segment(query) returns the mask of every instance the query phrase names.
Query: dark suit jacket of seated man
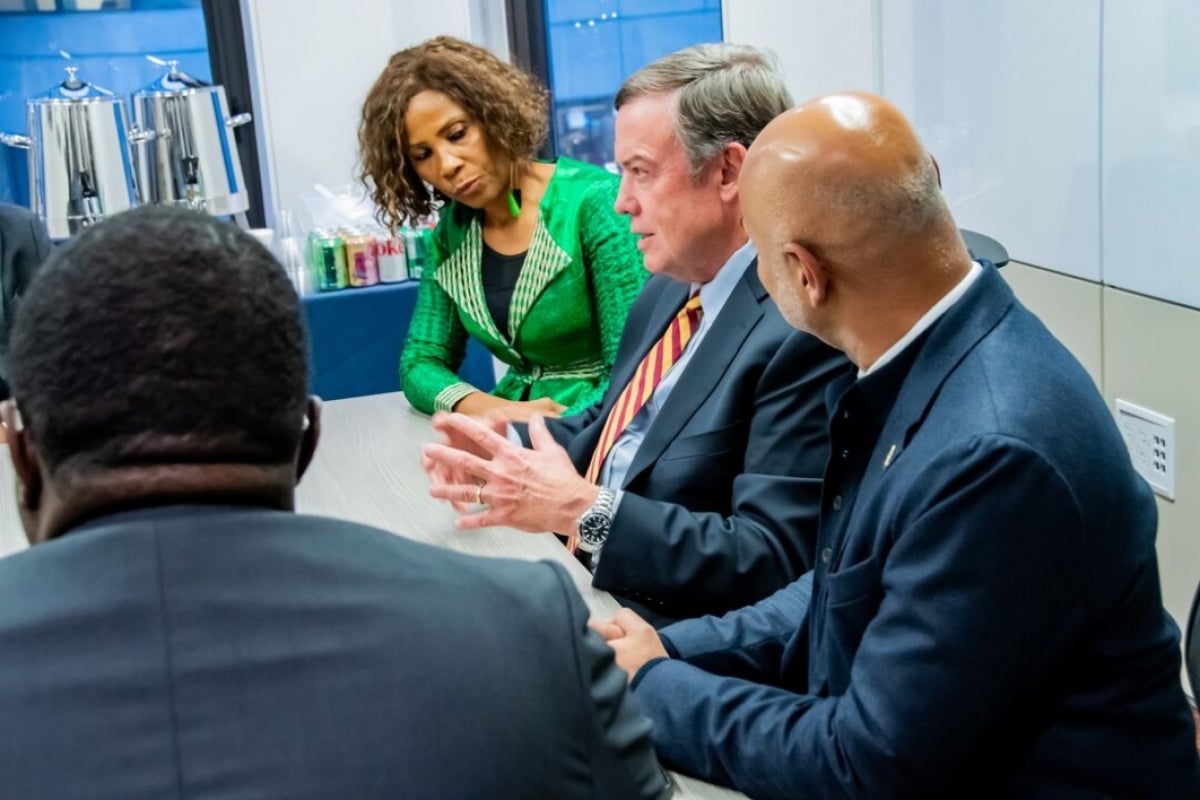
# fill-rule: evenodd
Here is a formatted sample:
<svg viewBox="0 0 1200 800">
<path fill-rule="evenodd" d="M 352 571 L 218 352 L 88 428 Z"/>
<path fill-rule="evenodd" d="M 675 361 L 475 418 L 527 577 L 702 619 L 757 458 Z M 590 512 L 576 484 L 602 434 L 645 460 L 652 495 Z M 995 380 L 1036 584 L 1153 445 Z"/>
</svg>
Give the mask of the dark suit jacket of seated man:
<svg viewBox="0 0 1200 800">
<path fill-rule="evenodd" d="M 52 246 L 45 226 L 35 213 L 24 207 L 0 203 L 0 400 L 8 396 L 7 378 L 8 374 L 7 361 L 8 344 L 13 320 L 20 296 L 24 293 L 39 265 L 49 256 Z"/>
<path fill-rule="evenodd" d="M 739 788 L 754 798 L 1195 798 L 1200 795 L 1200 771 L 1181 681 L 1177 630 L 1162 607 L 1155 549 L 1156 505 L 1146 484 L 1135 472 L 1111 414 L 1084 369 L 1015 297 L 993 266 L 972 264 L 938 188 L 928 156 L 896 107 L 869 95 L 835 95 L 808 102 L 769 125 L 749 152 L 743 182 L 746 227 L 760 248 L 760 271 L 786 317 L 846 351 L 865 374 L 836 381 L 828 390 L 833 455 L 826 470 L 817 567 L 811 574 L 756 605 L 716 618 L 685 621 L 657 633 L 628 610 L 599 625 L 634 678 L 635 695 L 652 719 L 656 748 L 670 766 Z"/>
<path fill-rule="evenodd" d="M 594 570 L 593 586 L 608 591 L 657 622 L 725 611 L 755 601 L 797 576 L 813 563 L 815 521 L 819 510 L 820 474 L 828 453 L 824 389 L 829 380 L 846 369 L 846 361 L 815 338 L 791 329 L 768 296 L 751 261 L 748 266 L 732 263 L 722 269 L 741 270 L 731 294 L 644 435 L 619 486 L 622 494 L 610 532 Z M 635 368 L 687 297 L 688 285 L 662 276 L 652 277 L 632 308 L 617 356 L 612 385 L 602 403 L 581 414 L 546 422 L 551 433 L 566 448 L 580 474 L 586 471 L 608 415 Z"/>
<path fill-rule="evenodd" d="M 520 426 L 526 450 L 462 415 L 434 417 L 449 446 L 428 445 L 424 457 L 434 483 L 431 493 L 472 512 L 459 520 L 463 526 L 507 525 L 531 532 L 578 533 L 582 518 L 604 519 L 592 555 L 594 583 L 659 622 L 728 610 L 762 598 L 799 576 L 813 561 L 821 473 L 828 453 L 823 392 L 826 383 L 849 366 L 844 356 L 813 337 L 790 329 L 756 275 L 753 250 L 741 225 L 738 179 L 746 149 L 763 126 L 792 103 L 784 79 L 772 57 L 751 47 L 727 43 L 693 46 L 660 59 L 629 78 L 616 97 L 615 154 L 623 172 L 615 208 L 630 217 L 647 269 L 653 273 L 627 317 L 608 390 L 600 403 L 578 415 Z M 627 388 L 644 385 L 638 371 L 694 291 L 702 305 L 698 329 L 659 383 L 644 379 L 654 390 L 605 453 L 593 483 L 588 471 L 609 418 L 622 416 Z M 485 511 L 464 508 L 471 502 L 487 504 Z M 548 442 L 534 435 L 548 430 Z"/>
<path fill-rule="evenodd" d="M 115 216 L 74 238 L 50 259 L 26 296 L 13 336 L 13 399 L 0 406 L 20 487 L 19 504 L 33 547 L 0 562 L 0 795 L 17 798 L 460 798 L 659 798 L 670 792 L 620 673 L 601 639 L 586 629 L 587 611 L 565 572 L 554 564 L 478 559 L 425 546 L 361 524 L 293 514 L 293 489 L 316 448 L 320 406 L 306 395 L 307 357 L 299 303 L 282 269 L 262 246 L 232 225 L 183 209 L 147 205 Z"/>
</svg>

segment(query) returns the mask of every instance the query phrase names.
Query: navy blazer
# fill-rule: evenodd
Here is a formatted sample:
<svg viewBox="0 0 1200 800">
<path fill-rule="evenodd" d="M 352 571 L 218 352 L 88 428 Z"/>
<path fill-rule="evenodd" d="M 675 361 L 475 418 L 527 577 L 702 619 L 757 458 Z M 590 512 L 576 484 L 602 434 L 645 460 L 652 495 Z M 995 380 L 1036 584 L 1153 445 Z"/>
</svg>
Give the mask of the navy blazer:
<svg viewBox="0 0 1200 800">
<path fill-rule="evenodd" d="M 20 296 L 28 286 L 36 270 L 51 252 L 51 243 L 44 224 L 32 211 L 23 207 L 0 203 L 0 395 L 8 397 L 7 381 L 8 377 L 7 360 L 9 335 L 16 307 Z"/>
<path fill-rule="evenodd" d="M 622 487 L 625 492 L 594 575 L 593 586 L 609 591 L 656 623 L 726 611 L 756 601 L 787 584 L 812 566 L 822 471 L 828 454 L 824 392 L 829 381 L 851 369 L 846 357 L 809 335 L 788 326 L 756 275 L 756 261 L 749 266 L 679 378 L 636 453 Z M 629 312 L 606 396 L 583 414 L 549 421 L 550 432 L 567 448 L 579 472 L 585 472 L 611 408 L 647 352 L 657 342 L 688 296 L 689 285 L 659 275 L 650 279 Z"/>
<path fill-rule="evenodd" d="M 1111 414 L 1083 368 L 1015 298 L 995 269 L 988 266 L 966 295 L 895 361 L 862 380 L 846 379 L 831 387 L 833 456 L 827 471 L 815 572 L 758 605 L 726 616 L 682 623 L 662 632 L 674 659 L 651 662 L 637 676 L 635 695 L 651 716 L 659 755 L 675 768 L 737 787 L 754 798 L 1197 798 L 1200 780 L 1187 703 L 1181 691 L 1178 632 L 1162 607 L 1155 550 L 1156 506 L 1145 482 L 1135 473 Z"/>
<path fill-rule="evenodd" d="M 670 792 L 651 751 L 645 719 L 637 713 L 606 645 L 586 627 L 587 610 L 561 566 L 478 558 L 428 547 L 364 525 L 263 509 L 177 506 L 121 513 L 87 523 L 63 537 L 0 560 L 0 796 L 16 798 L 280 798 L 579 798 L 662 797 Z"/>
</svg>

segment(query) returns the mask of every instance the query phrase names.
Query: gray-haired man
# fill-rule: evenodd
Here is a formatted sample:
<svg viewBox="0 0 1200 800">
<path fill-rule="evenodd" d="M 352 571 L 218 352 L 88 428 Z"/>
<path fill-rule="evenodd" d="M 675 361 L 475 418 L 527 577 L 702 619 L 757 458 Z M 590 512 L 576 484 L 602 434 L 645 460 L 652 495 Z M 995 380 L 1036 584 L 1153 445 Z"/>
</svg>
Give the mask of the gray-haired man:
<svg viewBox="0 0 1200 800">
<path fill-rule="evenodd" d="M 741 226 L 739 177 L 748 146 L 767 123 L 792 104 L 774 57 L 752 47 L 707 43 L 662 58 L 630 77 L 618 92 L 615 153 L 624 173 L 615 208 L 629 216 L 651 277 L 630 312 L 604 401 L 577 416 L 554 420 L 535 419 L 524 433 L 530 447 L 516 445 L 487 424 L 456 414 L 434 417 L 445 442 L 426 446 L 423 462 L 433 481 L 432 496 L 456 503 L 462 528 L 505 524 L 529 532 L 553 531 L 576 539 L 594 570 L 593 586 L 610 591 L 657 622 L 725 611 L 772 593 L 811 567 L 823 468 L 827 457 L 823 389 L 849 363 L 810 335 L 794 332 L 778 312 L 755 273 L 756 254 Z"/>
</svg>

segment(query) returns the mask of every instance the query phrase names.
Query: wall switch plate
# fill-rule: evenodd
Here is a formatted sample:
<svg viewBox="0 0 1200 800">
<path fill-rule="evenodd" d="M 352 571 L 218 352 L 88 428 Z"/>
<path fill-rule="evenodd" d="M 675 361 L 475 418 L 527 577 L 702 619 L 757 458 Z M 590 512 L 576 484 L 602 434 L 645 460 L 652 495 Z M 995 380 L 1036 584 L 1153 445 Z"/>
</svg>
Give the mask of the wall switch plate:
<svg viewBox="0 0 1200 800">
<path fill-rule="evenodd" d="M 1126 442 L 1134 467 L 1150 485 L 1157 494 L 1169 500 L 1175 500 L 1175 420 L 1171 418 L 1121 399 L 1116 399 L 1116 415 L 1118 426 Z"/>
</svg>

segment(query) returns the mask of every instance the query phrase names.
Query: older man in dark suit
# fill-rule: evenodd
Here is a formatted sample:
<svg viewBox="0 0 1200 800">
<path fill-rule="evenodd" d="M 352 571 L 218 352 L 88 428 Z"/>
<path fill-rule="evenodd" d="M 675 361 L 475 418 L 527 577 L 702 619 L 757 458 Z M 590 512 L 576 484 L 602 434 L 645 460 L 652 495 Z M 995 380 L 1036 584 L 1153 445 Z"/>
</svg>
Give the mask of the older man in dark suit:
<svg viewBox="0 0 1200 800">
<path fill-rule="evenodd" d="M 0 795 L 16 798 L 463 798 L 659 798 L 670 792 L 610 652 L 586 627 L 587 611 L 564 571 L 555 565 L 477 559 L 424 546 L 359 524 L 293 514 L 294 487 L 317 446 L 319 405 L 306 395 L 307 354 L 298 300 L 281 268 L 261 245 L 231 225 L 180 208 L 146 207 L 122 213 L 79 235 L 50 258 L 23 301 L 12 344 L 13 399 L 0 406 L 8 430 L 22 518 L 33 547 L 0 563 Z"/>
<path fill-rule="evenodd" d="M 50 254 L 51 244 L 45 225 L 34 213 L 24 207 L 0 203 L 0 399 L 8 397 L 8 346 L 12 321 L 20 296 L 28 286 L 37 268 Z"/>
<path fill-rule="evenodd" d="M 829 387 L 832 457 L 826 469 L 816 570 L 769 599 L 723 617 L 684 622 L 657 633 L 628 610 L 600 625 L 632 677 L 636 697 L 651 716 L 659 755 L 677 768 L 737 787 L 755 798 L 1144 798 L 1194 800 L 1200 793 L 1200 771 L 1179 676 L 1178 632 L 1162 607 L 1155 549 L 1156 507 L 1148 487 L 1134 471 L 1111 414 L 1084 369 L 1018 301 L 991 265 L 972 262 L 937 186 L 933 163 L 899 110 L 877 96 L 844 93 L 812 100 L 772 122 L 752 147 L 743 174 L 747 230 L 760 249 L 759 273 L 788 320 L 845 351 L 860 370 Z"/>
<path fill-rule="evenodd" d="M 458 414 L 435 417 L 434 424 L 448 439 L 424 450 L 434 496 L 461 504 L 463 527 L 507 525 L 531 532 L 554 531 L 576 540 L 594 571 L 593 586 L 610 591 L 658 623 L 736 608 L 772 593 L 812 566 L 822 471 L 827 455 L 823 393 L 827 382 L 850 368 L 843 356 L 811 336 L 790 329 L 756 275 L 756 253 L 741 225 L 739 182 L 745 152 L 764 125 L 792 103 L 782 76 L 770 55 L 750 47 L 726 43 L 688 48 L 660 59 L 628 78 L 616 97 L 615 155 L 623 171 L 616 209 L 629 216 L 648 270 L 654 274 L 629 312 L 607 393 L 601 402 L 577 416 L 530 423 L 524 449 L 481 423 Z M 482 512 L 465 507 L 470 501 L 489 506 Z"/>
</svg>

